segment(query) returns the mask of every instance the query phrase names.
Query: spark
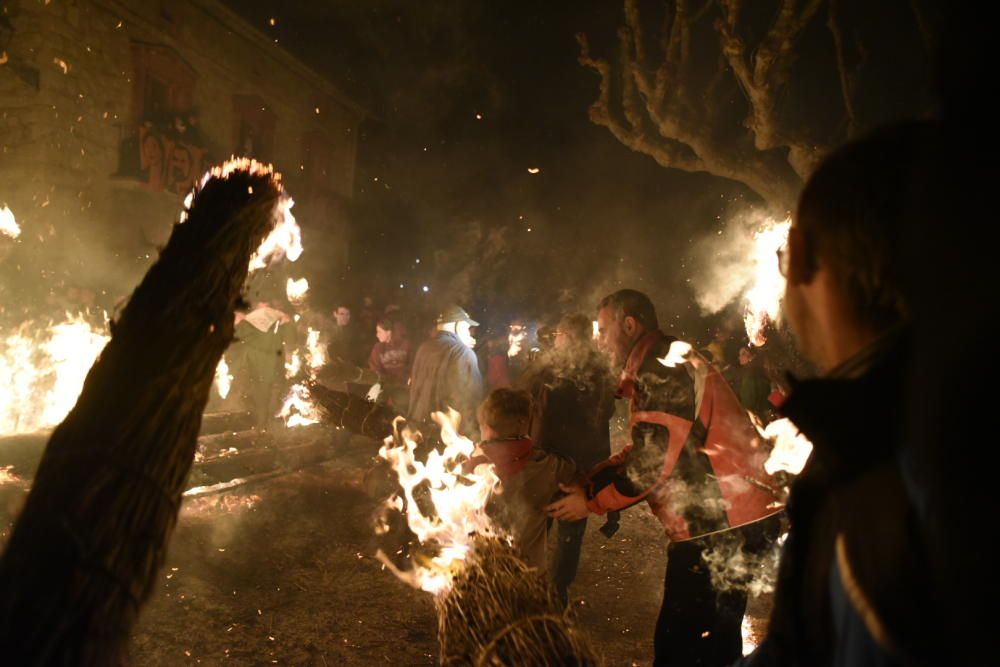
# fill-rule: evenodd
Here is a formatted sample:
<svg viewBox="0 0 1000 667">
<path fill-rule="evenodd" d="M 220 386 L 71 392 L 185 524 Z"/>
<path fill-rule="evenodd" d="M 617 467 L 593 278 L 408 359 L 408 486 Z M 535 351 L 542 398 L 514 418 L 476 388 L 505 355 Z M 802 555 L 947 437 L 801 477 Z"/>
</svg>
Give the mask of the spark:
<svg viewBox="0 0 1000 667">
<path fill-rule="evenodd" d="M 0 208 L 0 233 L 15 239 L 20 235 L 21 230 L 15 219 L 12 211 L 5 205 Z"/>
</svg>

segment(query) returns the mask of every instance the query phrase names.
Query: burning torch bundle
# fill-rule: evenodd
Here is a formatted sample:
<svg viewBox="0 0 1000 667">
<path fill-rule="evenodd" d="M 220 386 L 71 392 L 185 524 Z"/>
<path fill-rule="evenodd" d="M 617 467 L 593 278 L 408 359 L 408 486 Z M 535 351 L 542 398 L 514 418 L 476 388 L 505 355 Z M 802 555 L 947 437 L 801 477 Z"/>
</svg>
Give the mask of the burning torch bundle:
<svg viewBox="0 0 1000 667">
<path fill-rule="evenodd" d="M 269 168 L 246 159 L 232 160 L 205 175 L 155 264 L 151 267 L 113 327 L 112 337 L 89 373 L 77 403 L 51 436 L 29 495 L 0 562 L 0 645 L 8 664 L 120 665 L 130 630 L 164 560 L 166 546 L 177 516 L 186 479 L 193 461 L 201 419 L 219 359 L 233 337 L 235 312 L 249 272 L 286 253 L 293 260 L 298 231 L 278 175 Z"/>
<path fill-rule="evenodd" d="M 497 666 L 515 665 L 544 666 L 587 666 L 599 664 L 586 639 L 574 625 L 545 573 L 527 566 L 503 540 L 481 538 L 474 543 L 471 557 L 453 580 L 450 590 L 436 600 L 441 658 L 442 665 Z"/>
<path fill-rule="evenodd" d="M 376 532 L 383 536 L 391 532 L 401 516 L 411 537 L 406 547 L 394 553 L 410 562 L 401 564 L 381 550 L 377 557 L 400 579 L 435 596 L 442 664 L 475 666 L 526 665 L 535 667 L 562 665 L 597 665 L 597 661 L 582 635 L 575 627 L 545 573 L 529 567 L 519 558 L 506 535 L 496 527 L 485 508 L 500 482 L 491 466 L 482 464 L 469 468 L 475 444 L 458 433 L 459 415 L 454 411 L 432 415 L 440 430 L 440 445 L 432 448 L 413 431 L 397 422 L 396 431 L 379 452 L 392 468 L 399 491 L 386 501 L 386 513 Z"/>
</svg>

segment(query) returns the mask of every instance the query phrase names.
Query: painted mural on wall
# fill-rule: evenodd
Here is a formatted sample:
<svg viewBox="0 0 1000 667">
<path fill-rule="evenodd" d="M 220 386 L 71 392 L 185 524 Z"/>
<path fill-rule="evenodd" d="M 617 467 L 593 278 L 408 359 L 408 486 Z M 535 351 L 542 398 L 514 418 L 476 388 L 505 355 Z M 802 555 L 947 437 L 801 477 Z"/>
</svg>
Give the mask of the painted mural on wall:
<svg viewBox="0 0 1000 667">
<path fill-rule="evenodd" d="M 178 117 L 169 123 L 143 122 L 134 135 L 122 141 L 118 176 L 138 180 L 151 190 L 159 192 L 164 191 L 176 194 L 185 194 L 207 169 L 208 161 L 208 151 L 198 133 L 192 130 L 191 119 Z"/>
</svg>

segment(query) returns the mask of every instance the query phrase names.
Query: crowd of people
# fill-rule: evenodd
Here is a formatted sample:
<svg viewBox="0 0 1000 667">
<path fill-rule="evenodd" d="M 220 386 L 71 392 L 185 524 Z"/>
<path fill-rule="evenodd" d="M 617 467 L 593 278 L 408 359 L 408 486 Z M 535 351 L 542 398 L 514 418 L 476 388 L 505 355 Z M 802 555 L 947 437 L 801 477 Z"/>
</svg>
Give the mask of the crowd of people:
<svg viewBox="0 0 1000 667">
<path fill-rule="evenodd" d="M 468 465 L 490 464 L 503 484 L 489 508 L 531 565 L 547 570 L 561 598 L 569 600 L 589 515 L 606 516 L 601 531 L 612 536 L 619 513 L 645 501 L 664 528 L 667 557 L 663 601 L 653 640 L 657 665 L 892 665 L 948 662 L 948 613 L 968 619 L 967 611 L 956 607 L 969 596 L 949 591 L 956 556 L 940 536 L 954 534 L 939 507 L 954 507 L 953 489 L 927 461 L 942 461 L 941 443 L 913 430 L 924 418 L 904 380 L 923 357 L 912 348 L 919 272 L 909 263 L 923 251 L 902 243 L 920 179 L 926 172 L 940 126 L 926 121 L 887 128 L 839 149 L 822 162 L 804 188 L 786 244 L 775 259 L 786 279 L 785 314 L 799 352 L 817 372 L 809 378 L 774 367 L 765 354 L 723 328 L 693 347 L 664 332 L 650 296 L 627 288 L 609 294 L 588 313 L 567 313 L 551 324 L 512 318 L 504 334 L 476 346 L 479 323 L 457 304 L 442 309 L 428 326 L 416 325 L 394 304 L 378 313 L 369 298 L 356 311 L 338 304 L 327 324 L 328 355 L 361 392 L 417 422 L 429 422 L 432 412 L 456 409 L 461 415 L 460 431 L 478 444 Z M 745 588 L 716 589 L 705 556 L 720 545 L 738 543 L 747 554 L 758 555 L 775 545 L 783 520 L 787 526 L 768 635 L 754 653 L 742 659 L 741 623 L 748 600 Z M 815 446 L 811 457 L 786 494 L 763 467 L 769 450 L 754 425 L 788 417 Z M 259 332 L 279 330 L 283 317 L 264 303 L 242 320 Z M 616 398 L 629 412 L 622 442 L 613 447 Z"/>
</svg>

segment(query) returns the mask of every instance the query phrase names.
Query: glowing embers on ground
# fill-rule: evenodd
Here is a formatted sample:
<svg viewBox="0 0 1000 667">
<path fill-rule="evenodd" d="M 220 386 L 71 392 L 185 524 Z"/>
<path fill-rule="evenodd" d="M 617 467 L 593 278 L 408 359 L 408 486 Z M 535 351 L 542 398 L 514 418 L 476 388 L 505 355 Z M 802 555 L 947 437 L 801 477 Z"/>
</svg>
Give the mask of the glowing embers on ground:
<svg viewBox="0 0 1000 667">
<path fill-rule="evenodd" d="M 30 321 L 0 339 L 0 435 L 30 433 L 54 426 L 62 421 L 75 404 L 88 371 L 110 338 L 94 327 L 81 314 L 73 315 L 67 313 L 65 321 L 42 328 Z"/>
<path fill-rule="evenodd" d="M 484 509 L 491 494 L 499 486 L 499 480 L 490 465 L 479 465 L 470 471 L 465 466 L 475 447 L 471 441 L 457 433 L 460 415 L 452 409 L 447 413 L 434 413 L 433 418 L 441 427 L 442 449 L 432 448 L 422 462 L 417 455 L 417 436 L 404 428 L 398 443 L 390 436 L 378 454 L 388 462 L 397 476 L 402 495 L 394 494 L 386 503 L 386 511 L 399 511 L 404 514 L 407 525 L 419 541 L 420 547 L 410 561 L 410 569 L 399 569 L 381 549 L 377 558 L 402 580 L 416 588 L 438 595 L 445 593 L 450 589 L 454 575 L 458 573 L 472 551 L 477 536 L 502 536 Z M 381 533 L 388 531 L 388 523 L 384 520 L 376 530 Z"/>
<path fill-rule="evenodd" d="M 769 218 L 764 221 L 758 230 L 753 233 L 752 255 L 750 259 L 752 263 L 752 281 L 744 296 L 744 324 L 751 345 L 762 346 L 766 342 L 765 329 L 768 323 L 778 322 L 781 302 L 785 287 L 785 280 L 781 273 L 777 258 L 778 251 L 786 245 L 791 224 L 790 218 L 779 222 Z"/>
<path fill-rule="evenodd" d="M 0 235 L 5 235 L 14 239 L 18 238 L 21 234 L 21 230 L 11 210 L 6 206 L 0 206 Z"/>
</svg>

